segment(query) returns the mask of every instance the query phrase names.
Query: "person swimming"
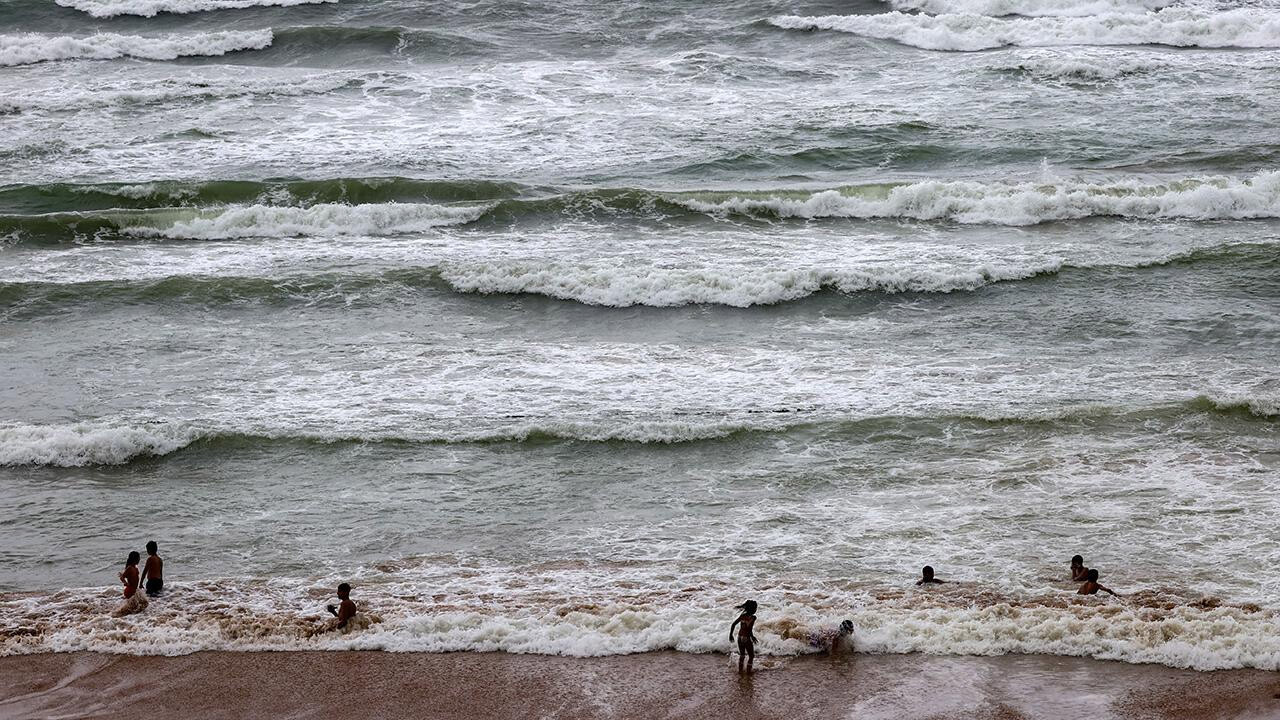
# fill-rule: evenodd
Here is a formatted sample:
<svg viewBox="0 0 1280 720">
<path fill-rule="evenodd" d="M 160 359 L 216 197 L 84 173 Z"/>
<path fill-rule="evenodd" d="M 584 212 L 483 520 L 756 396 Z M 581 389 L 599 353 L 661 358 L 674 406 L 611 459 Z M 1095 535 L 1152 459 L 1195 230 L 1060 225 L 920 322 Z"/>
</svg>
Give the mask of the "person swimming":
<svg viewBox="0 0 1280 720">
<path fill-rule="evenodd" d="M 742 674 L 744 659 L 746 662 L 746 671 L 751 673 L 754 659 L 754 646 L 757 641 L 754 635 L 753 630 L 756 617 L 757 603 L 753 600 L 748 600 L 735 608 L 743 611 L 732 624 L 729 633 L 730 642 L 734 642 L 734 629 L 738 627 L 737 641 L 739 653 L 738 671 Z"/>
<path fill-rule="evenodd" d="M 1104 586 L 1098 582 L 1099 572 L 1097 569 L 1088 569 L 1086 576 L 1086 580 L 1078 589 L 1077 594 L 1084 595 L 1094 595 L 1101 591 L 1108 593 L 1115 597 L 1120 597 L 1119 594 Z"/>
<path fill-rule="evenodd" d="M 1086 581 L 1088 570 L 1085 566 L 1082 556 L 1077 554 L 1072 557 L 1070 563 L 1071 577 L 1072 581 L 1079 582 Z"/>
<path fill-rule="evenodd" d="M 918 586 L 929 584 L 942 584 L 948 582 L 943 580 L 939 579 L 934 576 L 934 570 L 932 566 L 924 566 L 922 569 L 922 578 L 915 584 Z"/>
</svg>

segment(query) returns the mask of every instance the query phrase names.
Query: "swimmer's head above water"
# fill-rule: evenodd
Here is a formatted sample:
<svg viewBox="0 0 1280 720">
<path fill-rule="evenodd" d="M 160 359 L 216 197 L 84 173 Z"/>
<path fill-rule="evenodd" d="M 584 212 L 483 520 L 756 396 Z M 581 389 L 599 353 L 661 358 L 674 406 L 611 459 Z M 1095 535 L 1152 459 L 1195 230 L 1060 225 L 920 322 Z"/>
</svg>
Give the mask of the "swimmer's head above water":
<svg viewBox="0 0 1280 720">
<path fill-rule="evenodd" d="M 749 600 L 734 608 L 742 610 L 744 614 L 750 615 L 754 615 L 757 609 L 757 602 L 753 600 Z"/>
</svg>

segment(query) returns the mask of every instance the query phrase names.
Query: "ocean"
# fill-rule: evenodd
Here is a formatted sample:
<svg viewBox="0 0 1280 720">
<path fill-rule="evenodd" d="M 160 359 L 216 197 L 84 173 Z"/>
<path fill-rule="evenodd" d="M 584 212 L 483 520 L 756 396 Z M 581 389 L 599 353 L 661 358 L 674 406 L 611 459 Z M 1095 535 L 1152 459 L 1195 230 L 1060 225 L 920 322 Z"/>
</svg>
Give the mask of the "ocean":
<svg viewBox="0 0 1280 720">
<path fill-rule="evenodd" d="M 761 654 L 812 652 L 782 630 L 854 621 L 859 652 L 1070 655 L 1190 668 L 1280 668 L 1280 3 L 1132 0 L 769 0 L 618 2 L 523 0 L 10 0 L 0 5 L 0 655 L 79 650 L 141 654 L 290 649 L 477 650 L 592 656 L 664 649 L 723 653 L 734 604 L 758 599 Z M 139 615 L 112 618 L 125 554 L 157 540 L 169 591 Z M 361 631 L 315 635 L 336 584 L 347 581 L 371 623 Z M 1077 596 L 1066 566 L 1078 552 L 1122 598 Z M 914 587 L 926 563 L 951 584 Z"/>
</svg>

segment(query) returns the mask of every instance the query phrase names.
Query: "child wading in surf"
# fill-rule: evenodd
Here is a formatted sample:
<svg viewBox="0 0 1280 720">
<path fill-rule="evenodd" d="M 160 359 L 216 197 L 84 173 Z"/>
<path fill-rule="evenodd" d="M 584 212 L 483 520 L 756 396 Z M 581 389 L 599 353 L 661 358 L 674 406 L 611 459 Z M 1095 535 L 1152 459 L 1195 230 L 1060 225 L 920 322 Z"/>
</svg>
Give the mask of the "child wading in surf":
<svg viewBox="0 0 1280 720">
<path fill-rule="evenodd" d="M 756 618 L 755 614 L 758 604 L 753 600 L 749 600 L 736 607 L 743 611 L 730 627 L 729 638 L 732 643 L 734 639 L 734 629 L 741 625 L 738 629 L 737 642 L 740 656 L 738 666 L 739 673 L 743 673 L 743 663 L 746 659 L 746 671 L 751 673 L 754 659 L 754 646 L 756 639 L 753 633 L 753 628 Z"/>
<path fill-rule="evenodd" d="M 1084 564 L 1084 561 L 1081 555 L 1074 555 L 1070 561 L 1071 579 L 1076 582 L 1082 582 L 1086 580 L 1088 571 Z"/>
</svg>

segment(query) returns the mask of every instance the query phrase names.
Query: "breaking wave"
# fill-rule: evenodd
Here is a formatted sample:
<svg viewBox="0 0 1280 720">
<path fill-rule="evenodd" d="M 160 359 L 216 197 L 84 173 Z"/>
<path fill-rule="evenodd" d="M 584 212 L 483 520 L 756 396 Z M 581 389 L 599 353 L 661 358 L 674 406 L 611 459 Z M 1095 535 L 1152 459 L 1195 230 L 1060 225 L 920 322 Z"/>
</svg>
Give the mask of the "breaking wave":
<svg viewBox="0 0 1280 720">
<path fill-rule="evenodd" d="M 507 295 L 528 294 L 598 306 L 623 308 L 636 306 L 667 307 L 708 304 L 743 308 L 796 301 L 821 293 L 946 293 L 972 291 L 994 284 L 1054 276 L 1064 272 L 1134 270 L 1176 264 L 1215 263 L 1231 268 L 1256 266 L 1276 258 L 1274 245 L 1244 243 L 1147 254 L 1070 260 L 1052 255 L 1016 260 L 902 260 L 892 264 L 850 264 L 846 267 L 778 269 L 732 265 L 696 268 L 633 264 L 515 260 L 448 260 L 436 264 L 382 271 L 259 276 L 227 275 L 166 275 L 56 282 L 41 280 L 0 282 L 0 301 L 11 308 L 11 314 L 42 311 L 42 306 L 129 304 L 174 301 L 207 305 L 237 302 L 302 304 L 308 306 L 358 306 L 407 300 L 422 292 L 452 292 Z"/>
<path fill-rule="evenodd" d="M 161 13 L 181 14 L 217 10 L 270 6 L 293 6 L 307 4 L 334 3 L 339 0 L 55 0 L 58 5 L 82 11 L 97 19 L 125 15 L 152 17 Z"/>
<path fill-rule="evenodd" d="M 945 0 L 887 0 L 888 5 L 899 12 L 918 12 L 936 15 L 951 14 L 963 14 L 993 16 L 1018 15 L 1028 17 L 1059 16 L 1080 17 L 1116 13 L 1143 13 L 1170 6 L 1176 0 Z"/>
<path fill-rule="evenodd" d="M 730 416 L 721 412 L 693 410 L 647 417 L 615 413 L 595 419 L 578 420 L 517 415 L 476 416 L 456 423 L 390 431 L 357 429 L 310 432 L 301 430 L 218 427 L 178 421 L 97 420 L 66 424 L 12 424 L 0 427 L 0 466 L 63 467 L 111 466 L 170 455 L 197 444 L 225 451 L 229 447 L 258 447 L 271 443 L 302 443 L 318 445 L 384 443 L 428 444 L 606 442 L 650 444 L 675 444 L 722 440 L 745 434 L 792 432 L 832 433 L 864 437 L 887 429 L 900 432 L 938 431 L 960 426 L 975 428 L 1032 424 L 1173 421 L 1188 415 L 1210 415 L 1251 422 L 1273 422 L 1280 416 L 1274 391 L 1261 390 L 1222 395 L 1200 395 L 1178 403 L 1140 408 L 1123 408 L 1094 404 L 1042 409 L 999 409 L 941 414 L 870 415 L 823 413 L 808 407 L 782 407 L 739 411 Z"/>
<path fill-rule="evenodd" d="M 54 242 L 125 237 L 211 240 L 259 237 L 393 235 L 489 220 L 507 223 L 540 216 L 607 220 L 642 217 L 658 220 L 691 215 L 762 220 L 903 219 L 1014 226 L 1097 217 L 1204 220 L 1280 218 L 1280 171 L 1266 171 L 1247 178 L 1207 177 L 1152 183 L 1134 179 L 1094 182 L 1071 180 L 1031 182 L 928 181 L 851 186 L 821 191 L 793 190 L 663 192 L 638 189 L 598 189 L 555 193 L 494 182 L 459 183 L 390 179 L 307 181 L 277 184 L 254 182 L 154 183 L 89 186 L 52 185 L 0 187 L 0 207 L 27 213 L 73 204 L 105 206 L 103 210 L 0 215 L 0 234 L 16 242 Z"/>
<path fill-rule="evenodd" d="M 701 653 L 728 653 L 723 627 L 741 587 L 761 587 L 761 579 L 683 571 L 664 561 L 661 567 L 591 568 L 569 563 L 532 567 L 450 562 L 445 557 L 431 563 L 388 563 L 359 583 L 362 620 L 350 633 L 320 632 L 330 624 L 323 607 L 337 578 L 273 578 L 272 583 L 228 578 L 166 583 L 166 594 L 137 616 L 109 618 L 119 590 L 87 588 L 0 598 L 8 622 L 0 630 L 0 655 L 84 651 L 148 655 L 177 655 L 203 650 L 272 651 L 276 650 L 497 651 L 585 657 L 665 650 Z M 1234 668 L 1280 669 L 1280 647 L 1274 610 L 1184 594 L 1168 588 L 1140 589 L 1121 599 L 1076 596 L 1069 585 L 998 591 L 965 582 L 923 590 L 828 580 L 818 585 L 766 583 L 757 596 L 769 612 L 756 624 L 757 652 L 767 656 L 792 656 L 816 651 L 804 641 L 806 629 L 832 627 L 847 618 L 854 622 L 853 650 L 862 653 L 911 653 L 978 655 L 1029 653 L 1087 657 L 1206 670 Z"/>
<path fill-rule="evenodd" d="M 1280 13 L 1266 10 L 1238 9 L 1215 13 L 1191 8 L 1166 8 L 1156 12 L 1141 14 L 1116 13 L 1078 18 L 1047 17 L 1002 19 L 972 14 L 925 15 L 894 12 L 874 15 L 780 16 L 770 18 L 768 22 L 777 27 L 790 30 L 828 30 L 893 41 L 928 50 L 973 51 L 1009 46 L 1116 45 L 1165 45 L 1183 47 L 1280 47 Z"/>
<path fill-rule="evenodd" d="M 736 195 L 724 194 L 721 199 L 689 199 L 681 202 L 692 209 L 713 214 L 763 215 L 784 218 L 906 218 L 924 220 L 949 220 L 961 223 L 1008 225 L 1029 225 L 1043 222 L 1101 216 L 1160 219 L 1242 219 L 1280 216 L 1280 172 L 1271 171 L 1244 180 L 1224 178 L 1186 180 L 1160 184 L 1145 184 L 1138 181 L 1099 183 L 1074 181 L 1047 183 L 995 183 L 931 181 L 897 185 L 867 186 L 788 197 L 766 192 Z"/>
<path fill-rule="evenodd" d="M 103 33 L 86 36 L 49 35 L 37 33 L 0 34 L 0 66 L 13 66 L 60 60 L 83 59 L 105 60 L 126 57 L 154 60 L 171 60 L 179 57 L 196 56 L 219 56 L 232 52 L 263 49 L 272 45 L 273 35 L 272 30 L 224 31 L 188 35 L 144 36 Z"/>
</svg>

